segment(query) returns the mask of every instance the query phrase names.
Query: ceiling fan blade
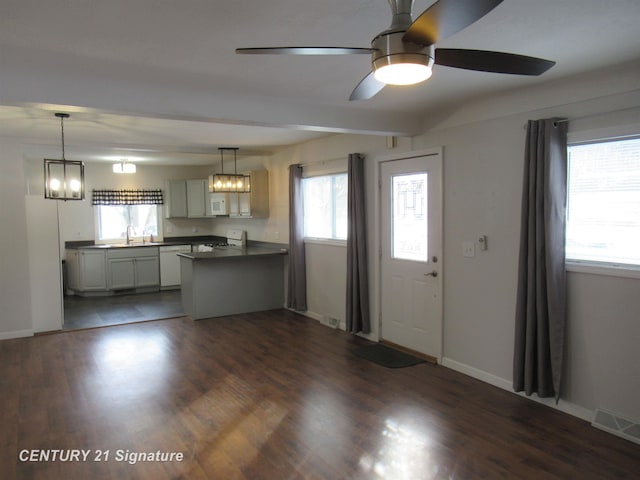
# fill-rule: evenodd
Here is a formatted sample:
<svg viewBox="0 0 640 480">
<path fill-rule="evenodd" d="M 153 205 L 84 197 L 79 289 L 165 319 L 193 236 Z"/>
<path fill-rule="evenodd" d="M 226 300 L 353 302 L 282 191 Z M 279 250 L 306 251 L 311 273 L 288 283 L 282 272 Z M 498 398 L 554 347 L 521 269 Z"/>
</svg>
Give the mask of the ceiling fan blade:
<svg viewBox="0 0 640 480">
<path fill-rule="evenodd" d="M 499 5 L 504 0 L 439 0 L 426 10 L 412 23 L 403 37 L 404 41 L 426 46 L 432 45 L 445 38 L 454 34 L 475 22 Z"/>
<path fill-rule="evenodd" d="M 369 99 L 373 97 L 387 85 L 375 79 L 373 72 L 371 72 L 362 79 L 356 87 L 351 94 L 349 98 L 350 101 L 359 100 L 364 100 Z"/>
<path fill-rule="evenodd" d="M 554 61 L 521 55 L 500 52 L 476 50 L 456 49 L 435 49 L 435 64 L 463 69 L 499 73 L 535 76 L 540 75 L 548 70 L 555 65 Z"/>
<path fill-rule="evenodd" d="M 336 55 L 359 54 L 369 54 L 375 49 L 367 48 L 335 47 L 259 47 L 255 48 L 238 48 L 235 50 L 236 54 L 284 54 L 307 55 Z"/>
</svg>

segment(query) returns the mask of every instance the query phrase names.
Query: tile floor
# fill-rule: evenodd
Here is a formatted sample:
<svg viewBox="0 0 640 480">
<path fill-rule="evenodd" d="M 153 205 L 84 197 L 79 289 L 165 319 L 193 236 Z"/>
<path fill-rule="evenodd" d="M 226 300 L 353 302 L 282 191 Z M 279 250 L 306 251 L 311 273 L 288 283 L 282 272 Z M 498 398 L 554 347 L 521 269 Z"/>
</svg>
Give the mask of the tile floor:
<svg viewBox="0 0 640 480">
<path fill-rule="evenodd" d="M 158 292 L 132 295 L 118 295 L 106 297 L 92 297 L 64 296 L 64 321 L 63 330 L 75 330 L 105 326 L 175 317 L 184 315 L 181 300 L 181 290 L 170 290 Z"/>
</svg>

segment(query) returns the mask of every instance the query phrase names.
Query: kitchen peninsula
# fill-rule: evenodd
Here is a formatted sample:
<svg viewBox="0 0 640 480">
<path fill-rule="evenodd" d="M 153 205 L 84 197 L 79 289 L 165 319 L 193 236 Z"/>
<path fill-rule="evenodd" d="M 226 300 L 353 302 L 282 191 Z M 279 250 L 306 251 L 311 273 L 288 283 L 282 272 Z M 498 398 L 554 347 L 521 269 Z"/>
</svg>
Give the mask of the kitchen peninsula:
<svg viewBox="0 0 640 480">
<path fill-rule="evenodd" d="M 179 253 L 181 274 L 181 289 L 183 309 L 193 320 L 234 314 L 276 309 L 284 307 L 284 259 L 288 249 L 275 246 L 256 246 L 251 245 L 244 247 L 214 247 L 212 251 L 185 253 Z"/>
</svg>

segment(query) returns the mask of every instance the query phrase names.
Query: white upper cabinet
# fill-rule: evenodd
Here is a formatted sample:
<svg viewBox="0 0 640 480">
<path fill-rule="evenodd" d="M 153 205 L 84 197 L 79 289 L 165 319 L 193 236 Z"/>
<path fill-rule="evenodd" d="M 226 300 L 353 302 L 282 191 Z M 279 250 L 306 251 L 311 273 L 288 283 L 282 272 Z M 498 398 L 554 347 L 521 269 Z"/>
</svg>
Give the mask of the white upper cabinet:
<svg viewBox="0 0 640 480">
<path fill-rule="evenodd" d="M 249 172 L 251 187 L 251 191 L 247 193 L 233 193 L 229 195 L 229 217 L 256 218 L 264 218 L 269 216 L 269 179 L 267 170 L 260 170 Z"/>
</svg>

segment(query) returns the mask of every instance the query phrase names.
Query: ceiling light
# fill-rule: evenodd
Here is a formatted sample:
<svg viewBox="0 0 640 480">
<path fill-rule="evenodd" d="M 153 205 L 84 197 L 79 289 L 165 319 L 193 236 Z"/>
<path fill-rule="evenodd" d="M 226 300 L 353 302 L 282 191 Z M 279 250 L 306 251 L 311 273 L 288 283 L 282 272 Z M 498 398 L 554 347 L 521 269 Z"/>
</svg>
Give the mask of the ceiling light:
<svg viewBox="0 0 640 480">
<path fill-rule="evenodd" d="M 44 159 L 44 196 L 46 199 L 63 200 L 83 200 L 85 195 L 84 164 L 82 161 L 71 161 L 65 159 L 64 128 L 64 119 L 69 117 L 70 115 L 66 113 L 55 113 L 56 117 L 60 118 L 61 122 L 62 156 L 62 160 L 50 159 Z"/>
<path fill-rule="evenodd" d="M 418 54 L 399 54 L 397 55 L 388 55 L 377 58 L 373 61 L 374 75 L 375 79 L 385 84 L 398 85 L 411 85 L 422 82 L 431 77 L 432 73 L 430 57 L 426 55 Z"/>
<path fill-rule="evenodd" d="M 236 155 L 238 148 L 226 147 L 228 148 L 221 147 L 220 150 L 222 174 L 214 174 L 209 176 L 209 192 L 218 193 L 235 193 L 250 192 L 250 186 L 249 177 L 241 174 L 237 174 L 236 161 Z M 233 151 L 234 157 L 234 174 L 224 174 L 224 151 L 226 150 Z"/>
<path fill-rule="evenodd" d="M 129 163 L 126 159 L 122 159 L 122 161 L 117 163 L 113 164 L 113 172 L 119 174 L 131 174 L 136 173 L 136 165 L 132 163 Z"/>
</svg>

